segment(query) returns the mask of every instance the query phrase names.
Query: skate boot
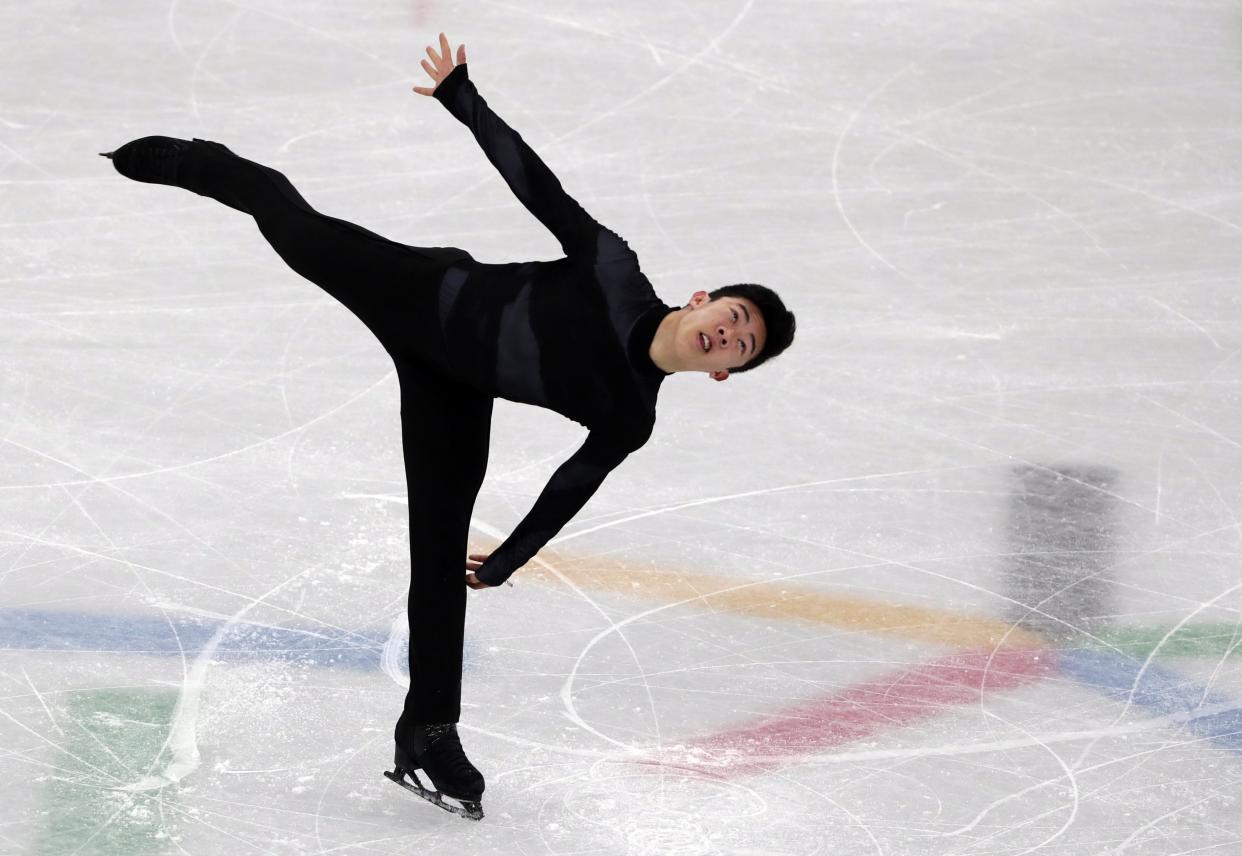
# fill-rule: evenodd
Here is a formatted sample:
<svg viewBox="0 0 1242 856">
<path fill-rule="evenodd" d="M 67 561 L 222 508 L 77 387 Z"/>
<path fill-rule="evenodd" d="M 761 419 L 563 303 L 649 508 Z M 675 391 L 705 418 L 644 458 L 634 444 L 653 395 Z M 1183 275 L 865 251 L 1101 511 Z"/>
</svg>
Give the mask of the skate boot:
<svg viewBox="0 0 1242 856">
<path fill-rule="evenodd" d="M 239 162 L 248 164 L 250 168 L 276 176 L 287 183 L 283 176 L 261 165 L 241 159 L 231 149 L 218 142 L 196 138 L 189 140 L 160 136 L 148 136 L 128 142 L 114 151 L 100 154 L 111 159 L 119 174 L 133 180 L 179 187 L 220 202 L 244 213 L 250 213 L 235 173 Z M 239 180 L 243 183 L 254 180 L 248 176 Z M 289 189 L 297 197 L 296 190 Z"/>
<path fill-rule="evenodd" d="M 393 771 L 383 773 L 387 778 L 443 809 L 469 819 L 480 820 L 483 816 L 480 800 L 485 787 L 484 778 L 466 757 L 458 736 L 455 723 L 416 725 L 410 734 L 408 747 L 397 742 Z M 421 769 L 431 781 L 432 788 L 425 787 L 414 772 Z M 454 800 L 461 805 L 445 802 L 445 796 Z"/>
<path fill-rule="evenodd" d="M 178 186 L 179 168 L 185 154 L 191 146 L 191 141 L 163 136 L 148 136 L 128 142 L 114 151 L 100 154 L 111 159 L 115 168 L 121 175 L 137 181 Z"/>
</svg>

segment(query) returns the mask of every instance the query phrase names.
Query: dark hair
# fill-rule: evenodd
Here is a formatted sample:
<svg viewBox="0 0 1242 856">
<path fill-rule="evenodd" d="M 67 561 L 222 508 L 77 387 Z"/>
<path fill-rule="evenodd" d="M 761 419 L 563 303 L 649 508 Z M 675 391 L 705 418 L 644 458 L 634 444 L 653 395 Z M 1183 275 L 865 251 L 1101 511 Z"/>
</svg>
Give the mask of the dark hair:
<svg viewBox="0 0 1242 856">
<path fill-rule="evenodd" d="M 731 374 L 740 373 L 754 369 L 783 352 L 792 343 L 796 327 L 795 315 L 788 311 L 780 297 L 772 290 L 763 285 L 751 283 L 738 283 L 717 288 L 709 293 L 709 300 L 729 296 L 746 298 L 756 305 L 762 315 L 766 330 L 766 340 L 757 357 L 740 367 L 727 369 Z"/>
</svg>

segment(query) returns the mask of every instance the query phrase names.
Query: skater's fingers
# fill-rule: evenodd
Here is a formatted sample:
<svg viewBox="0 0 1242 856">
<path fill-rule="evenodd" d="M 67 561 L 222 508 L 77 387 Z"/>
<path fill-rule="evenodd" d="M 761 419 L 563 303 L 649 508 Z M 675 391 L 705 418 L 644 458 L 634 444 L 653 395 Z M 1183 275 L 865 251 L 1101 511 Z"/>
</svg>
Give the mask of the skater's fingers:
<svg viewBox="0 0 1242 856">
<path fill-rule="evenodd" d="M 426 53 L 430 56 L 433 63 L 437 68 L 442 64 L 442 58 L 434 52 L 431 46 L 426 47 Z"/>
<path fill-rule="evenodd" d="M 457 56 L 457 64 L 466 64 L 467 60 L 466 61 L 465 47 L 463 42 L 461 45 L 459 45 Z"/>
</svg>

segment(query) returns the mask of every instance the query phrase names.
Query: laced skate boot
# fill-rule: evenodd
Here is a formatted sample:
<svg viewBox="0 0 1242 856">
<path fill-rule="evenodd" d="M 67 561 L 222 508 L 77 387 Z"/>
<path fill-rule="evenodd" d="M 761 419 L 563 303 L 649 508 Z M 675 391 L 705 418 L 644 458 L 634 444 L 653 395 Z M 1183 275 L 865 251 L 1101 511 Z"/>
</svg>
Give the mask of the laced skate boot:
<svg viewBox="0 0 1242 856">
<path fill-rule="evenodd" d="M 177 186 L 179 168 L 184 155 L 191 145 L 190 141 L 162 136 L 148 136 L 128 142 L 114 151 L 100 154 L 111 159 L 115 168 L 122 175 L 136 181 Z"/>
<path fill-rule="evenodd" d="M 428 801 L 447 811 L 475 820 L 483 818 L 480 800 L 485 787 L 484 778 L 466 757 L 458 736 L 455 723 L 415 725 L 410 734 L 408 747 L 397 742 L 393 771 L 383 773 L 386 777 Z M 421 768 L 431 781 L 434 790 L 425 787 L 414 773 Z M 460 806 L 443 801 L 446 796 L 458 802 Z"/>
</svg>

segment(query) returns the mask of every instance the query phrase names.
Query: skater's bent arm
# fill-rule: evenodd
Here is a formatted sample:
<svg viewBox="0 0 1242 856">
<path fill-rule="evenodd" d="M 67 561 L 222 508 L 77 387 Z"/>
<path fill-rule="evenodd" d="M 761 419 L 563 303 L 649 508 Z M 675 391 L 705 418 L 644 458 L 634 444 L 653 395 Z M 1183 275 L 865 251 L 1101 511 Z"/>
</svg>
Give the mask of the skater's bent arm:
<svg viewBox="0 0 1242 856">
<path fill-rule="evenodd" d="M 431 93 L 460 121 L 469 127 L 487 158 L 495 166 L 514 194 L 523 204 L 559 241 L 566 256 L 593 254 L 601 226 L 563 188 L 558 179 L 521 136 L 493 112 L 469 79 L 463 44 L 459 49 L 457 65 L 450 64 L 448 42 L 441 33 L 442 56 L 437 56 L 429 47 L 428 52 L 436 63 L 432 68 L 423 60 L 424 67 L 438 84 Z M 427 90 L 415 87 L 415 91 L 427 94 Z"/>
<path fill-rule="evenodd" d="M 534 556 L 582 508 L 603 482 L 608 474 L 628 456 L 629 450 L 611 436 L 599 431 L 592 431 L 580 448 L 557 469 L 528 513 L 511 534 L 487 559 L 476 572 L 477 579 L 491 586 L 499 585 Z"/>
</svg>

